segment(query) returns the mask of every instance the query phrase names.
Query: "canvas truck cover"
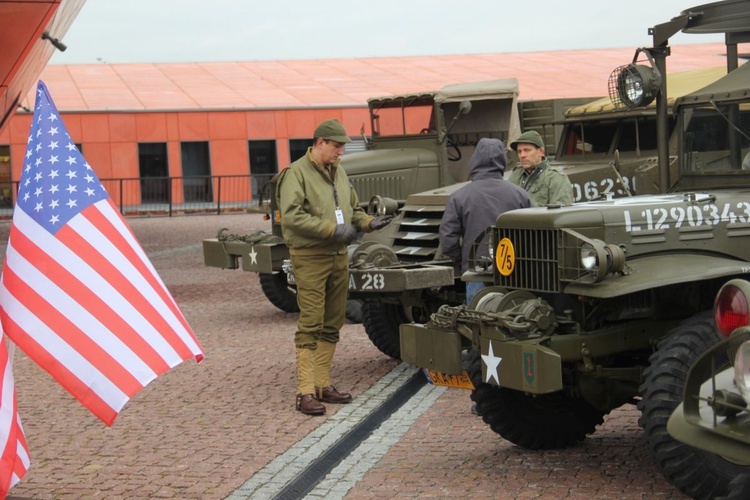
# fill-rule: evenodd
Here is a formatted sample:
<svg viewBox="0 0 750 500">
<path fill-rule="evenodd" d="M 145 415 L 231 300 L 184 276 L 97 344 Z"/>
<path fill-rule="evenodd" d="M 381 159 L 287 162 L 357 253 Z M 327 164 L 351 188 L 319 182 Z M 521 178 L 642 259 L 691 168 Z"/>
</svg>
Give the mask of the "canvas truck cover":
<svg viewBox="0 0 750 500">
<path fill-rule="evenodd" d="M 448 85 L 437 91 L 429 92 L 421 92 L 370 98 L 367 103 L 370 109 L 386 108 L 396 106 L 401 106 L 404 101 L 415 104 L 422 100 L 424 104 L 433 102 L 441 106 L 446 113 L 446 120 L 450 121 L 462 101 L 498 101 L 491 106 L 486 106 L 479 110 L 473 110 L 471 120 L 457 120 L 451 131 L 456 134 L 467 132 L 488 131 L 502 130 L 507 136 L 508 143 L 520 135 L 521 131 L 520 120 L 517 103 L 519 91 L 519 81 L 515 78 L 504 79 Z M 471 130 L 464 129 L 469 125 Z"/>
<path fill-rule="evenodd" d="M 519 84 L 516 78 L 448 85 L 437 91 L 410 93 L 369 98 L 367 103 L 384 103 L 408 100 L 433 99 L 437 102 L 459 102 L 463 100 L 492 99 L 504 98 L 515 99 L 519 93 Z"/>
<path fill-rule="evenodd" d="M 678 97 L 673 104 L 677 106 L 685 104 L 709 103 L 718 100 L 747 99 L 747 88 L 750 81 L 750 63 L 746 63 L 727 75 L 725 70 L 723 78 L 715 79 L 703 86 L 696 89 L 690 93 Z"/>
<path fill-rule="evenodd" d="M 504 79 L 451 85 L 445 86 L 435 94 L 435 102 L 441 104 L 445 107 L 457 107 L 460 102 L 466 100 L 474 101 L 487 100 L 505 101 L 500 108 L 493 110 L 485 109 L 483 115 L 475 111 L 472 118 L 473 127 L 482 129 L 481 123 L 485 121 L 485 129 L 489 131 L 497 128 L 498 117 L 508 121 L 499 127 L 507 131 L 507 144 L 522 134 L 517 103 L 519 91 L 519 84 L 516 78 Z M 453 129 L 454 134 L 464 132 L 462 122 L 458 121 Z"/>
<path fill-rule="evenodd" d="M 478 100 L 481 99 L 496 99 L 505 97 L 509 99 L 516 99 L 520 90 L 517 78 L 506 79 L 450 85 L 444 87 L 435 94 L 435 102 L 459 102 L 466 99 Z"/>
</svg>

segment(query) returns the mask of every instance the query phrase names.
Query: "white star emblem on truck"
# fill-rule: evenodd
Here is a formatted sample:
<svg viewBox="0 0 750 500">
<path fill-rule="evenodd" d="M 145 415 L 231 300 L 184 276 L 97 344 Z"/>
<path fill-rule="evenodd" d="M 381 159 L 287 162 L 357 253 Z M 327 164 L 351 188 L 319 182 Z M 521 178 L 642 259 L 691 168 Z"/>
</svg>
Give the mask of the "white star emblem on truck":
<svg viewBox="0 0 750 500">
<path fill-rule="evenodd" d="M 254 245 L 253 247 L 252 245 L 251 250 L 248 254 L 251 260 L 251 264 L 257 264 L 257 253 L 254 249 Z"/>
<path fill-rule="evenodd" d="M 490 341 L 489 346 L 489 351 L 487 355 L 481 355 L 482 360 L 486 366 L 486 373 L 485 382 L 488 384 L 493 377 L 496 381 L 499 386 L 498 367 L 503 358 L 495 356 L 493 350 L 492 344 Z"/>
</svg>

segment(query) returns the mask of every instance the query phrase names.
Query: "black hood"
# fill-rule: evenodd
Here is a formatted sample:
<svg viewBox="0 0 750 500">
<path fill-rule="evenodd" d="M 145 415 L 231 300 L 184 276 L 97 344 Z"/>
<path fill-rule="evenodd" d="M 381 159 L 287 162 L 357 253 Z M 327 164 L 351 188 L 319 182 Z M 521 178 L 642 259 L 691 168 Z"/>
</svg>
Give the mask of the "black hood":
<svg viewBox="0 0 750 500">
<path fill-rule="evenodd" d="M 501 140 L 492 138 L 482 138 L 479 141 L 471 158 L 470 164 L 471 168 L 470 175 L 470 180 L 474 181 L 484 178 L 502 178 L 507 164 L 506 148 L 504 144 Z"/>
</svg>

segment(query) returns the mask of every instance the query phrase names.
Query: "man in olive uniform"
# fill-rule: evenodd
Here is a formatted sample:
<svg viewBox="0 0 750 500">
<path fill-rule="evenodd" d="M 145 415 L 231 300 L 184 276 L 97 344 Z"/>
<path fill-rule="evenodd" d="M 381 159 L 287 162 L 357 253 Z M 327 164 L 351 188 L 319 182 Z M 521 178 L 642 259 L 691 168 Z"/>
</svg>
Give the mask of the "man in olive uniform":
<svg viewBox="0 0 750 500">
<path fill-rule="evenodd" d="M 358 230 L 368 232 L 382 228 L 390 222 L 391 216 L 370 217 L 358 205 L 358 197 L 339 161 L 344 151 L 344 144 L 350 141 L 342 124 L 337 120 L 325 120 L 314 131 L 313 146 L 308 149 L 305 155 L 279 174 L 277 197 L 283 237 L 288 247 L 297 286 L 297 298 L 300 311 L 295 339 L 297 366 L 297 385 L 296 410 L 308 415 L 320 415 L 325 413 L 325 406 L 320 402 L 337 403 L 349 403 L 352 398 L 350 394 L 337 391 L 330 381 L 330 371 L 340 328 L 344 325 L 348 283 L 348 260 L 347 247 L 355 238 Z"/>
<path fill-rule="evenodd" d="M 521 164 L 517 166 L 511 171 L 508 181 L 518 185 L 526 190 L 531 200 L 533 206 L 558 205 L 573 204 L 573 191 L 572 186 L 566 174 L 555 168 L 549 166 L 545 153 L 544 141 L 537 131 L 527 131 L 519 136 L 516 140 L 511 143 L 511 147 L 517 154 Z"/>
</svg>

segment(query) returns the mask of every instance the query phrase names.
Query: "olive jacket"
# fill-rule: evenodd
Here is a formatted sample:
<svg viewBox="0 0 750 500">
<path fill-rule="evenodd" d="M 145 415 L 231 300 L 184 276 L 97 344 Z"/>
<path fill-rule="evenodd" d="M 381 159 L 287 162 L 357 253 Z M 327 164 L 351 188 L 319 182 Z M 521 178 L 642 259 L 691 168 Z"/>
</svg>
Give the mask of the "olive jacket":
<svg viewBox="0 0 750 500">
<path fill-rule="evenodd" d="M 283 238 L 290 250 L 290 254 L 304 255 L 321 254 L 342 254 L 347 252 L 346 245 L 332 238 L 337 223 L 335 210 L 341 208 L 345 224 L 353 224 L 359 231 L 370 232 L 369 224 L 373 217 L 368 215 L 359 206 L 359 201 L 355 190 L 351 185 L 345 172 L 337 163 L 326 168 L 317 164 L 311 157 L 311 147 L 304 156 L 294 162 L 278 175 L 276 193 Z M 329 171 L 333 173 L 334 182 L 331 178 Z"/>
<path fill-rule="evenodd" d="M 527 174 L 523 167 L 519 165 L 513 168 L 510 173 L 508 180 L 513 183 L 520 186 L 526 190 L 531 200 L 533 206 L 560 205 L 573 204 L 573 188 L 566 174 L 555 168 L 549 166 L 548 161 L 545 159 L 535 165 L 530 174 Z M 534 175 L 538 168 L 543 170 L 540 174 Z"/>
</svg>

